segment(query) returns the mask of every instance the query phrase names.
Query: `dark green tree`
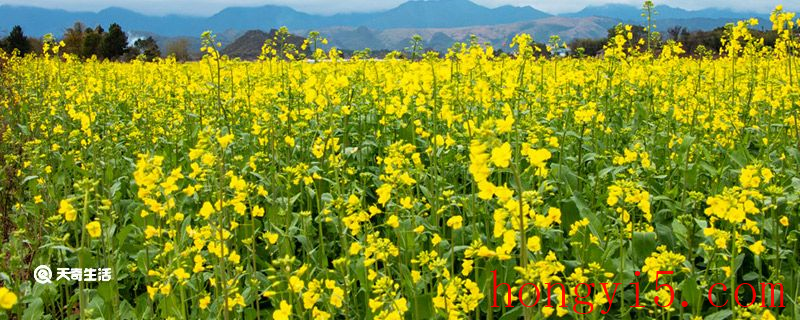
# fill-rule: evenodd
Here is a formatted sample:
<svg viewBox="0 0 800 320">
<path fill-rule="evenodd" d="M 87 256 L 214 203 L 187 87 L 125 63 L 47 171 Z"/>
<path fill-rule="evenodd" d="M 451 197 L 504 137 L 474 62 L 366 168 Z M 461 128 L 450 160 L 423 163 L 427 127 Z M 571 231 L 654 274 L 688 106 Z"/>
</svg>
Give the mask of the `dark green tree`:
<svg viewBox="0 0 800 320">
<path fill-rule="evenodd" d="M 582 50 L 579 55 L 588 56 L 595 56 L 602 50 L 604 45 L 608 40 L 604 38 L 597 39 L 585 38 L 578 38 L 573 40 L 568 44 L 569 48 L 573 49 L 577 54 L 582 47 Z"/>
<path fill-rule="evenodd" d="M 80 22 L 75 22 L 73 26 L 67 29 L 64 34 L 62 40 L 64 41 L 65 45 L 61 50 L 67 53 L 81 55 L 83 45 L 86 26 Z"/>
<path fill-rule="evenodd" d="M 83 58 L 89 58 L 94 55 L 98 56 L 98 58 L 103 58 L 100 50 L 104 36 L 105 32 L 102 27 L 98 25 L 95 29 L 87 28 L 84 32 L 80 55 Z"/>
<path fill-rule="evenodd" d="M 155 58 L 160 57 L 161 53 L 159 48 L 155 40 L 151 37 L 136 40 L 132 48 L 130 48 L 132 55 L 137 56 L 142 55 L 146 61 L 153 61 Z"/>
<path fill-rule="evenodd" d="M 114 23 L 110 25 L 109 30 L 102 38 L 101 52 L 103 57 L 108 59 L 115 60 L 119 59 L 124 54 L 126 49 L 128 46 L 128 42 L 127 35 L 123 32 L 121 27 L 118 24 Z"/>
<path fill-rule="evenodd" d="M 25 55 L 31 52 L 32 48 L 30 43 L 28 39 L 24 34 L 20 25 L 15 25 L 7 38 L 2 41 L 3 48 L 6 52 L 11 53 L 16 49 L 20 55 Z"/>
</svg>

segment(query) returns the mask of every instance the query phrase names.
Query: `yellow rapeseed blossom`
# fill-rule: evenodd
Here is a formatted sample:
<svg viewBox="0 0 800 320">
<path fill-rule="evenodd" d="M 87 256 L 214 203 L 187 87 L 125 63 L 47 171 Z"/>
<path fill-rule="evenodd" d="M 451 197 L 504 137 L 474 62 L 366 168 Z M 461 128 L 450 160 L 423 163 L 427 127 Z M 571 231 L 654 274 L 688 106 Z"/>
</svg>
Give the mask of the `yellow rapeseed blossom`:
<svg viewBox="0 0 800 320">
<path fill-rule="evenodd" d="M 454 229 L 455 230 L 461 229 L 463 225 L 463 218 L 460 216 L 453 216 L 447 220 L 446 225 Z"/>
<path fill-rule="evenodd" d="M 794 101 L 800 89 L 796 77 L 797 15 L 778 6 L 771 12 L 768 38 L 756 18 L 734 22 L 718 31 L 720 47 L 695 47 L 681 41 L 657 39 L 651 18 L 642 29 L 624 24 L 614 25 L 596 57 L 592 48 L 568 48 L 558 36 L 519 34 L 500 51 L 480 35 L 455 43 L 441 55 L 423 50 L 432 35 L 414 37 L 408 51 L 377 55 L 367 50 L 344 55 L 315 30 L 295 44 L 288 28 L 277 29 L 264 42 L 257 62 L 227 56 L 212 32 L 203 32 L 199 61 L 183 62 L 173 57 L 123 60 L 83 57 L 50 36 L 42 37 L 42 50 L 19 58 L 0 51 L 0 118 L 6 170 L 4 202 L 10 214 L 8 246 L 0 246 L 0 255 L 12 262 L 49 260 L 47 248 L 70 247 L 92 257 L 113 261 L 118 290 L 88 290 L 75 307 L 91 318 L 86 303 L 114 298 L 122 305 L 138 303 L 138 292 L 120 289 L 142 285 L 150 308 L 162 318 L 234 318 L 257 311 L 273 319 L 408 318 L 485 319 L 493 299 L 483 280 L 496 269 L 499 283 L 509 283 L 515 308 L 494 308 L 494 317 L 565 317 L 581 308 L 576 283 L 611 282 L 631 270 L 643 270 L 642 307 L 613 311 L 621 318 L 666 318 L 677 314 L 680 302 L 670 308 L 654 307 L 653 297 L 668 298 L 668 290 L 654 290 L 651 282 L 659 270 L 676 272 L 658 279 L 660 284 L 696 282 L 704 288 L 723 281 L 730 291 L 752 272 L 787 278 L 789 256 L 797 230 L 797 136 L 800 126 Z M 528 283 L 541 287 L 548 282 L 567 285 L 541 296 L 565 296 L 569 308 L 529 308 L 517 315 L 521 301 L 532 300 L 530 285 L 521 297 L 515 293 Z M 11 288 L 36 288 L 33 277 L 11 277 L 0 291 L 0 312 L 14 317 L 23 312 Z M 44 300 L 42 317 L 59 318 L 67 291 Z M 737 317 L 773 319 L 780 315 L 754 307 L 732 309 Z M 720 309 L 690 300 L 692 318 L 707 317 Z M 598 309 L 612 302 L 595 287 L 588 299 Z M 743 252 L 759 257 L 760 265 L 738 263 Z M 657 250 L 638 256 L 650 244 Z M 24 250 L 26 242 L 41 246 Z"/>
<path fill-rule="evenodd" d="M 284 300 L 282 300 L 279 305 L 279 308 L 274 311 L 272 315 L 274 320 L 289 320 L 292 316 L 292 309 L 290 305 Z"/>
<path fill-rule="evenodd" d="M 510 143 L 506 142 L 498 147 L 492 149 L 491 156 L 491 162 L 496 166 L 501 168 L 505 168 L 509 166 L 509 164 L 511 157 L 511 148 Z"/>
<path fill-rule="evenodd" d="M 230 145 L 234 138 L 233 134 L 225 134 L 227 135 L 217 137 L 217 140 L 221 147 L 224 149 L 228 147 L 228 145 Z"/>
<path fill-rule="evenodd" d="M 754 253 L 756 255 L 761 255 L 765 250 L 766 249 L 762 243 L 762 241 L 760 240 L 755 242 L 748 247 L 750 251 Z"/>
<path fill-rule="evenodd" d="M 76 220 L 77 214 L 77 210 L 75 210 L 70 201 L 65 199 L 60 202 L 59 206 L 58 213 L 64 215 L 65 220 L 68 221 L 72 221 Z"/>
<path fill-rule="evenodd" d="M 101 224 L 97 221 L 93 221 L 88 223 L 85 227 L 87 231 L 92 238 L 97 238 L 101 236 L 102 231 Z"/>
<path fill-rule="evenodd" d="M 7 288 L 3 287 L 0 287 L 0 308 L 5 309 L 10 309 L 17 303 L 18 299 L 16 295 Z"/>
</svg>

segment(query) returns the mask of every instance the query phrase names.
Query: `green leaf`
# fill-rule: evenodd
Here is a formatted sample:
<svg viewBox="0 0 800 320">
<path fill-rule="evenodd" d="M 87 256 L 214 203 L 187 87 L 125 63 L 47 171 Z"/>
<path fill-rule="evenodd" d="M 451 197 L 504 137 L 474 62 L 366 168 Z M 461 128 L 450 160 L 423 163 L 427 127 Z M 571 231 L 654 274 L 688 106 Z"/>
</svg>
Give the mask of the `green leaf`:
<svg viewBox="0 0 800 320">
<path fill-rule="evenodd" d="M 39 177 L 35 175 L 31 176 L 28 176 L 24 178 L 20 184 L 20 185 L 24 185 L 28 182 L 32 180 L 38 179 Z"/>
<path fill-rule="evenodd" d="M 676 219 L 672 221 L 672 228 L 673 234 L 680 244 L 685 248 L 688 244 L 688 229 L 678 220 Z"/>
<path fill-rule="evenodd" d="M 119 308 L 117 312 L 119 319 L 134 319 L 136 318 L 136 314 L 134 309 L 133 308 L 127 300 L 124 300 L 120 302 Z"/>
<path fill-rule="evenodd" d="M 671 248 L 675 246 L 674 232 L 669 226 L 659 223 L 655 223 L 655 229 L 658 236 L 659 244 L 665 245 Z"/>
<path fill-rule="evenodd" d="M 588 205 L 583 201 L 580 193 L 575 193 L 570 199 L 577 209 L 581 217 L 588 219 L 590 223 L 589 226 L 594 235 L 601 239 L 604 232 L 604 226 L 602 222 L 594 210 L 590 209 Z"/>
<path fill-rule="evenodd" d="M 38 297 L 29 300 L 22 317 L 23 320 L 39 320 L 44 318 L 43 300 Z"/>
<path fill-rule="evenodd" d="M 432 294 L 427 294 L 414 296 L 411 302 L 411 307 L 414 313 L 416 319 L 425 319 L 430 317 L 435 314 L 432 301 Z"/>
<path fill-rule="evenodd" d="M 721 320 L 726 319 L 732 316 L 732 311 L 728 309 L 724 310 L 722 310 L 711 314 L 705 317 L 704 316 L 704 320 Z"/>
<path fill-rule="evenodd" d="M 633 251 L 633 256 L 634 260 L 641 265 L 646 257 L 647 257 L 653 252 L 654 252 L 657 246 L 656 239 L 656 233 L 650 232 L 633 232 L 633 241 L 632 245 Z"/>
<path fill-rule="evenodd" d="M 103 314 L 104 308 L 105 303 L 102 297 L 97 295 L 90 300 L 88 304 L 89 312 L 94 316 L 98 316 L 102 319 L 112 318 L 110 314 Z"/>
<path fill-rule="evenodd" d="M 746 166 L 748 162 L 747 158 L 747 151 L 744 149 L 740 148 L 735 151 L 736 152 L 730 153 L 729 152 L 730 158 L 730 159 L 734 161 L 738 166 L 742 168 Z"/>
<path fill-rule="evenodd" d="M 551 166 L 551 173 L 555 176 L 557 180 L 569 186 L 570 190 L 574 191 L 578 191 L 578 177 L 569 167 L 553 163 Z"/>
<path fill-rule="evenodd" d="M 735 275 L 741 267 L 744 261 L 745 255 L 746 254 L 742 253 L 738 255 L 734 261 L 735 265 L 735 269 L 733 273 Z"/>
<path fill-rule="evenodd" d="M 749 272 L 743 276 L 743 280 L 746 281 L 752 281 L 758 279 L 759 275 L 757 273 L 753 272 Z"/>
<path fill-rule="evenodd" d="M 680 299 L 688 302 L 692 308 L 699 308 L 702 306 L 694 306 L 691 302 L 696 302 L 700 296 L 700 290 L 696 280 L 696 275 L 691 275 L 684 280 L 679 286 L 680 294 Z"/>
<path fill-rule="evenodd" d="M 366 290 L 370 290 L 371 284 L 367 278 L 367 273 L 366 269 L 364 265 L 363 258 L 356 261 L 352 267 L 358 281 L 361 282 L 361 286 Z"/>
<path fill-rule="evenodd" d="M 507 312 L 502 316 L 501 315 L 500 320 L 505 320 L 518 319 L 522 318 L 523 308 L 521 305 L 519 305 Z"/>
</svg>

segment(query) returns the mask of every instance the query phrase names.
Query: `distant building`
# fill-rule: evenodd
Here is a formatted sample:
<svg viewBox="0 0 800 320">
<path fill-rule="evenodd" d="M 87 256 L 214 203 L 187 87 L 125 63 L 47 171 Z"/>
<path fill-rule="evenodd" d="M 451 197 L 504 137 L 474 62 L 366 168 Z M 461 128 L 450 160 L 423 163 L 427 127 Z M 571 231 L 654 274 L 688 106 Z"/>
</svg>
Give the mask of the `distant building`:
<svg viewBox="0 0 800 320">
<path fill-rule="evenodd" d="M 551 56 L 554 56 L 565 57 L 571 54 L 572 52 L 572 50 L 568 48 L 555 48 L 550 51 Z"/>
</svg>

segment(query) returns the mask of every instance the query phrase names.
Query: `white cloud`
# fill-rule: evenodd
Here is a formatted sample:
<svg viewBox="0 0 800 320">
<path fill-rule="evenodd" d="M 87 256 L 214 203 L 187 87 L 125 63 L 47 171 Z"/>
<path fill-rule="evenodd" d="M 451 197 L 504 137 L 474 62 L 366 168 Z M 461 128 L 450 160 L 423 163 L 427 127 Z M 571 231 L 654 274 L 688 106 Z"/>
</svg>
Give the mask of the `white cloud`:
<svg viewBox="0 0 800 320">
<path fill-rule="evenodd" d="M 331 14 L 343 12 L 365 12 L 383 10 L 394 7 L 404 2 L 404 0 L 248 0 L 176 0 L 168 1 L 150 0 L 140 1 L 104 0 L 1 0 L 0 4 L 26 5 L 62 9 L 73 11 L 83 10 L 96 11 L 112 6 L 122 7 L 147 14 L 158 14 L 211 15 L 226 7 L 235 6 L 258 6 L 268 4 L 285 5 L 304 12 L 319 14 Z M 608 3 L 623 3 L 639 6 L 643 2 L 639 0 L 577 0 L 563 1 L 541 0 L 472 0 L 479 4 L 491 7 L 509 4 L 518 6 L 529 5 L 540 10 L 554 14 L 578 11 L 586 6 Z M 689 9 L 696 9 L 713 7 L 734 9 L 740 11 L 753 11 L 767 13 L 782 1 L 766 0 L 762 1 L 744 0 L 709 0 L 705 1 L 683 0 L 656 1 L 657 6 L 663 4 Z M 786 4 L 787 9 L 797 10 L 800 6 L 790 4 Z"/>
</svg>

